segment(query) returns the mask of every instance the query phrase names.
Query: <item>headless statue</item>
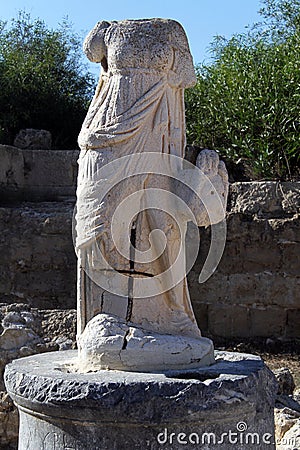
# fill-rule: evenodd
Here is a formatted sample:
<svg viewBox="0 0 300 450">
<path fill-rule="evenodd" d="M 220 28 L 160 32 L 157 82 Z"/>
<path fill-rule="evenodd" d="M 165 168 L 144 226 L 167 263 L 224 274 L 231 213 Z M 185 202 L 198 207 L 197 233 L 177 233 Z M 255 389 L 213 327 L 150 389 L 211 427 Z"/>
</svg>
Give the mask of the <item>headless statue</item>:
<svg viewBox="0 0 300 450">
<path fill-rule="evenodd" d="M 99 22 L 89 34 L 84 43 L 85 53 L 91 61 L 101 63 L 102 69 L 97 89 L 79 135 L 80 154 L 77 196 L 75 245 L 78 258 L 78 346 L 82 370 L 116 369 L 148 371 L 201 366 L 213 363 L 213 346 L 210 340 L 202 337 L 194 316 L 186 280 L 185 235 L 187 222 L 192 221 L 199 226 L 206 226 L 224 220 L 228 186 L 226 167 L 215 152 L 206 150 L 200 153 L 195 166 L 187 167 L 183 160 L 185 143 L 184 89 L 193 86 L 196 80 L 192 59 L 184 30 L 178 22 L 165 19 L 150 19 L 113 22 Z M 213 213 L 208 212 L 212 199 L 217 202 L 212 206 Z M 186 181 L 190 189 L 181 188 Z"/>
</svg>

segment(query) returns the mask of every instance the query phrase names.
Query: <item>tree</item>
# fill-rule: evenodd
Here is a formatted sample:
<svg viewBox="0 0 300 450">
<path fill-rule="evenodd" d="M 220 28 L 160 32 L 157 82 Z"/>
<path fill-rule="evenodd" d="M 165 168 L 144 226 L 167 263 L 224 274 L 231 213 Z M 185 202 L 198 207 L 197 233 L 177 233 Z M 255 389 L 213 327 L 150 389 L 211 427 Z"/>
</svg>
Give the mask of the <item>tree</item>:
<svg viewBox="0 0 300 450">
<path fill-rule="evenodd" d="M 12 20 L 9 29 L 7 23 L 0 21 L 0 142 L 11 144 L 16 133 L 22 128 L 39 128 L 48 130 L 52 133 L 54 148 L 73 148 L 77 146 L 77 137 L 91 97 L 94 83 L 94 79 L 82 63 L 80 38 L 73 32 L 69 22 L 65 19 L 57 30 L 48 29 L 43 21 L 38 19 L 34 20 L 26 12 L 20 12 L 17 18 Z"/>
<path fill-rule="evenodd" d="M 290 179 L 299 175 L 300 143 L 300 0 L 263 0 L 263 7 L 260 11 L 262 21 L 243 34 L 235 35 L 228 40 L 217 36 L 211 47 L 213 59 L 211 64 L 197 66 L 197 85 L 186 93 L 187 123 L 188 142 L 218 150 L 220 154 L 235 162 L 244 160 L 251 169 L 253 178 L 265 178 Z"/>
</svg>

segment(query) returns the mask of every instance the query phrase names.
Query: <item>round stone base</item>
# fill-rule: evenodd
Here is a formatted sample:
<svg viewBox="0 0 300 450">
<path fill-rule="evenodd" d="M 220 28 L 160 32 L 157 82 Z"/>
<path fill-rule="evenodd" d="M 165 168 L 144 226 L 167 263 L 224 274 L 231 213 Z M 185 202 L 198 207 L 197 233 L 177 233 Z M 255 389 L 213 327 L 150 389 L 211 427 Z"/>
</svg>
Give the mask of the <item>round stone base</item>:
<svg viewBox="0 0 300 450">
<path fill-rule="evenodd" d="M 272 373 L 264 364 L 260 358 L 252 355 L 224 352 L 215 352 L 216 365 L 188 370 L 168 371 L 161 373 L 139 373 L 110 370 L 81 374 L 68 372 L 65 367 L 70 367 L 77 356 L 77 351 L 64 351 L 31 356 L 14 361 L 6 367 L 5 376 L 6 388 L 20 411 L 19 450 L 34 450 L 41 449 L 103 450 L 164 449 L 171 450 L 200 448 L 204 450 L 221 449 L 274 449 L 274 421 L 273 410 L 276 391 L 276 382 Z"/>
</svg>

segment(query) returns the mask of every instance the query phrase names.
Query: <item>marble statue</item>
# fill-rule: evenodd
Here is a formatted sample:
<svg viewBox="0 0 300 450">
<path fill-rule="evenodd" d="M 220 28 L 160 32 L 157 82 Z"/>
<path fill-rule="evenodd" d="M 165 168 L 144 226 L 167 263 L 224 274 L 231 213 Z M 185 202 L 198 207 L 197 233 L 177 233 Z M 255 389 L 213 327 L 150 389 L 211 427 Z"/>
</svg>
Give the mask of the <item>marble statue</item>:
<svg viewBox="0 0 300 450">
<path fill-rule="evenodd" d="M 227 171 L 216 153 L 206 149 L 200 152 L 194 166 L 185 159 L 184 89 L 195 84 L 195 75 L 186 36 L 181 26 L 173 20 L 151 19 L 114 22 L 99 22 L 87 37 L 84 46 L 87 56 L 102 65 L 99 83 L 79 136 L 80 154 L 76 205 L 73 224 L 75 249 L 78 257 L 78 351 L 56 352 L 34 355 L 14 361 L 5 367 L 5 382 L 8 393 L 18 407 L 20 418 L 19 449 L 117 449 L 148 448 L 157 448 L 166 442 L 168 448 L 181 449 L 184 442 L 186 449 L 220 447 L 211 443 L 210 437 L 228 435 L 224 430 L 236 430 L 240 438 L 248 437 L 247 429 L 257 431 L 249 434 L 268 439 L 271 446 L 274 439 L 274 405 L 277 386 L 273 375 L 258 356 L 225 352 L 214 352 L 212 340 L 202 337 L 195 319 L 188 291 L 186 275 L 198 252 L 198 226 L 211 226 L 211 243 L 207 258 L 199 275 L 199 281 L 204 282 L 216 268 L 225 242 L 225 210 L 228 187 Z M 241 448 L 249 447 L 248 440 L 239 440 Z"/>
<path fill-rule="evenodd" d="M 210 340 L 202 337 L 194 316 L 185 275 L 185 246 L 184 241 L 187 221 L 192 221 L 200 227 L 224 220 L 228 186 L 226 167 L 214 151 L 205 150 L 200 153 L 195 166 L 186 168 L 184 160 L 185 140 L 184 89 L 193 86 L 196 80 L 192 59 L 186 35 L 181 25 L 173 20 L 163 19 L 108 21 L 98 22 L 85 40 L 84 51 L 90 60 L 101 64 L 102 68 L 97 89 L 83 124 L 78 140 L 80 147 L 75 236 L 75 245 L 78 258 L 78 335 L 79 357 L 86 370 L 96 370 L 105 368 L 131 370 L 161 370 L 173 367 L 194 367 L 213 363 L 213 346 Z M 217 198 L 212 214 L 207 213 L 208 205 Z M 182 188 L 181 184 L 188 180 L 191 189 Z M 187 213 L 184 204 L 192 211 L 192 217 Z M 116 231 L 112 237 L 113 223 Z M 121 204 L 118 214 L 114 211 Z"/>
</svg>

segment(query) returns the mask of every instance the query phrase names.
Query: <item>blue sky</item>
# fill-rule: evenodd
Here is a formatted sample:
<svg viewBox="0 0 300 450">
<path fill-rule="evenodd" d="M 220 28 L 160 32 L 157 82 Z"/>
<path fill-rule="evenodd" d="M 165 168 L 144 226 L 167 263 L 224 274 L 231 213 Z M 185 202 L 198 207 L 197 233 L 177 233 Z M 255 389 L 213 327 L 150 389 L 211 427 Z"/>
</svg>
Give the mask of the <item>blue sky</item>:
<svg viewBox="0 0 300 450">
<path fill-rule="evenodd" d="M 100 20 L 117 20 L 129 18 L 139 18 L 160 17 L 176 19 L 183 25 L 186 31 L 195 63 L 203 62 L 209 58 L 208 46 L 215 35 L 223 35 L 229 38 L 232 34 L 244 31 L 246 25 L 252 24 L 260 18 L 257 12 L 261 6 L 261 0 L 134 0 L 26 0 L 0 0 L 0 19 L 9 20 L 17 15 L 18 11 L 24 9 L 33 17 L 43 19 L 49 27 L 56 28 L 63 17 L 67 16 L 74 26 L 74 30 L 84 35 Z"/>
</svg>

